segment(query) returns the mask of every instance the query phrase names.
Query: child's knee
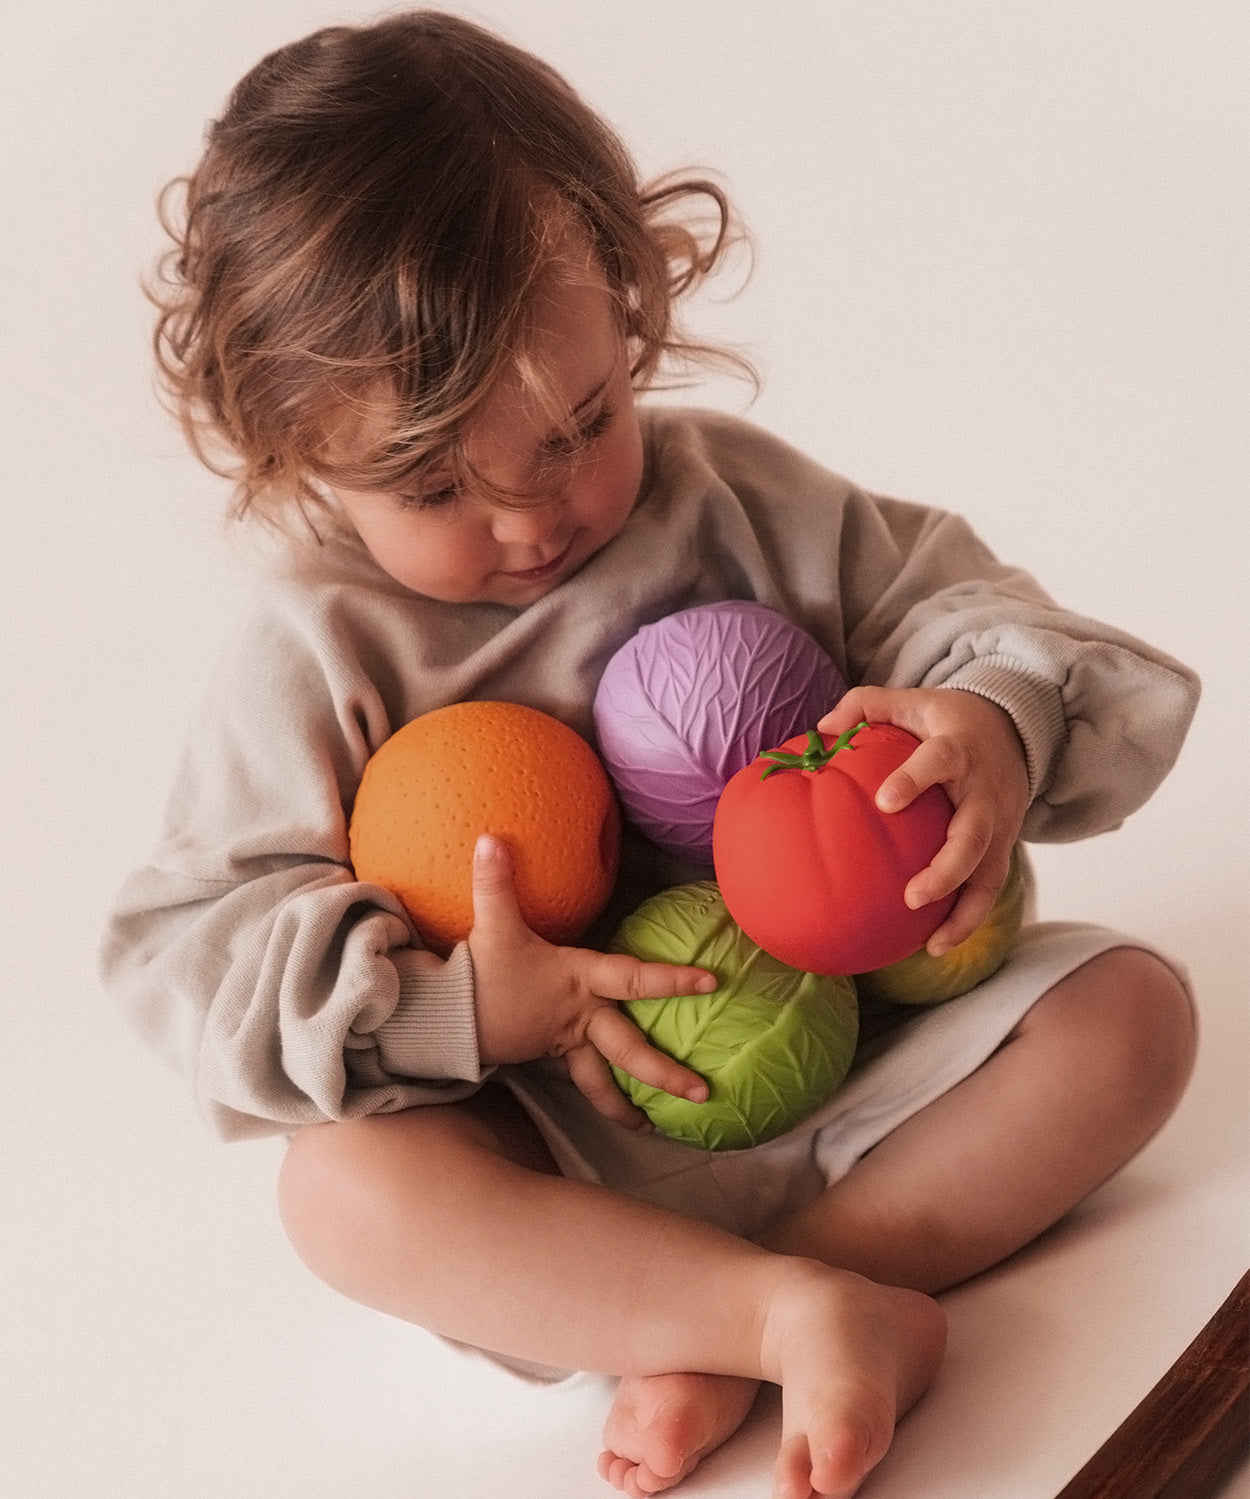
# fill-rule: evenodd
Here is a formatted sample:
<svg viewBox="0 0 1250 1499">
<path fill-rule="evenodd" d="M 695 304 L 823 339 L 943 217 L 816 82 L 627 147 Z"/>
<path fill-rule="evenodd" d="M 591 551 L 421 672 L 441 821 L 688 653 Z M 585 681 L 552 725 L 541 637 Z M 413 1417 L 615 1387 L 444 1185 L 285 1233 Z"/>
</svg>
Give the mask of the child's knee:
<svg viewBox="0 0 1250 1499">
<path fill-rule="evenodd" d="M 1146 1074 L 1151 1092 L 1170 1112 L 1182 1096 L 1191 1076 L 1196 1058 L 1197 1034 L 1195 1015 L 1190 995 L 1172 968 L 1152 954 L 1141 949 L 1125 948 L 1108 955 L 1117 959 L 1117 974 L 1126 991 L 1137 1042 L 1132 1054 Z"/>
<path fill-rule="evenodd" d="M 1063 983 L 1074 1046 L 1086 1048 L 1107 1092 L 1107 1102 L 1118 1099 L 1121 1107 L 1140 1114 L 1144 1122 L 1158 1125 L 1171 1114 L 1184 1092 L 1195 1063 L 1197 1038 L 1193 1005 L 1185 987 L 1170 966 L 1143 949 L 1126 947 L 1103 952 Z"/>
<path fill-rule="evenodd" d="M 412 1207 L 423 1200 L 420 1177 L 448 1168 L 457 1143 L 472 1135 L 475 1124 L 453 1106 L 412 1110 L 405 1114 L 372 1115 L 358 1120 L 305 1126 L 292 1137 L 278 1175 L 277 1192 L 280 1218 L 290 1242 L 304 1263 L 323 1280 L 347 1291 L 355 1263 L 370 1244 L 388 1238 L 388 1219 L 402 1210 L 412 1226 Z M 433 1203 L 439 1194 L 431 1191 L 425 1199 Z"/>
<path fill-rule="evenodd" d="M 293 1136 L 280 1169 L 277 1190 L 280 1217 L 289 1240 L 304 1263 L 324 1281 L 363 1300 L 362 1281 L 374 1276 L 389 1254 L 438 1258 L 451 1218 L 482 1211 L 494 1201 L 494 1188 L 508 1172 L 556 1173 L 556 1167 L 536 1130 L 510 1095 L 490 1084 L 477 1094 L 460 1102 L 371 1115 L 352 1121 L 307 1125 Z"/>
</svg>

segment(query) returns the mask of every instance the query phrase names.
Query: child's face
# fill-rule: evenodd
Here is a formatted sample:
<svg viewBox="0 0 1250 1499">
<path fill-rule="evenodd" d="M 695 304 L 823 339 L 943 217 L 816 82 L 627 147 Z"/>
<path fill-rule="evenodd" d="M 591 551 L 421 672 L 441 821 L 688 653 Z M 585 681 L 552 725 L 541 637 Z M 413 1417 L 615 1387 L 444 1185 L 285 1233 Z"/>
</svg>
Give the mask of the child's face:
<svg viewBox="0 0 1250 1499">
<path fill-rule="evenodd" d="M 516 606 L 528 606 L 567 578 L 619 532 L 638 497 L 643 469 L 643 449 L 626 351 L 603 280 L 592 274 L 550 288 L 537 307 L 535 346 L 561 405 L 584 439 L 577 457 L 562 455 L 565 440 L 528 398 L 518 373 L 507 375 L 486 400 L 468 432 L 464 450 L 475 471 L 501 489 L 534 495 L 518 506 L 503 505 L 487 495 L 448 487 L 448 480 L 430 479 L 411 495 L 336 489 L 345 514 L 378 565 L 401 584 L 428 597 L 455 603 L 487 601 Z"/>
</svg>

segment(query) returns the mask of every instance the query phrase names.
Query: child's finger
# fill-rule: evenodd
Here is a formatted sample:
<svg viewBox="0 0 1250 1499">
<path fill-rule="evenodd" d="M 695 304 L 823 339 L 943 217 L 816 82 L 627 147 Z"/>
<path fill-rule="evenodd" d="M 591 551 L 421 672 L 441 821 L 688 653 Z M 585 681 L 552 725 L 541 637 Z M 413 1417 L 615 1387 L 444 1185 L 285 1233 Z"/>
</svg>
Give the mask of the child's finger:
<svg viewBox="0 0 1250 1499">
<path fill-rule="evenodd" d="M 651 1126 L 647 1116 L 628 1099 L 617 1084 L 604 1057 L 593 1045 L 588 1044 L 571 1049 L 564 1057 L 572 1081 L 600 1114 L 633 1131 L 649 1131 Z"/>
<path fill-rule="evenodd" d="M 825 716 L 818 721 L 817 728 L 822 734 L 836 736 L 849 730 L 861 722 L 878 723 L 895 723 L 907 727 L 901 720 L 900 693 L 897 689 L 861 686 L 850 689 Z"/>
<path fill-rule="evenodd" d="M 594 993 L 603 997 L 625 1002 L 642 999 L 656 999 L 699 993 L 710 993 L 718 986 L 715 976 L 707 970 L 695 967 L 656 962 L 646 962 L 627 954 L 596 954 L 586 977 Z"/>
<path fill-rule="evenodd" d="M 882 782 L 877 791 L 875 801 L 879 809 L 888 813 L 900 811 L 931 786 L 938 785 L 950 787 L 967 775 L 968 765 L 966 755 L 956 741 L 945 735 L 923 740 L 907 759 Z"/>
<path fill-rule="evenodd" d="M 597 1011 L 587 1026 L 586 1037 L 605 1058 L 639 1081 L 673 1095 L 695 1102 L 705 1102 L 708 1096 L 708 1085 L 695 1073 L 648 1044 L 641 1031 L 615 1006 L 605 1005 Z"/>
<path fill-rule="evenodd" d="M 485 834 L 476 839 L 472 866 L 472 887 L 475 933 L 490 928 L 526 927 L 516 898 L 512 863 L 509 849 L 501 839 Z"/>
<path fill-rule="evenodd" d="M 931 936 L 925 947 L 931 956 L 940 956 L 960 944 L 982 925 L 989 915 L 997 897 L 997 890 L 970 881 L 961 892 L 955 904 L 943 923 Z"/>
<path fill-rule="evenodd" d="M 922 871 L 909 883 L 905 893 L 906 902 L 914 909 L 956 889 L 958 896 L 950 912 L 926 945 L 931 955 L 938 956 L 956 946 L 974 931 L 988 916 L 1010 872 L 1011 848 L 996 843 L 982 822 L 961 808 L 950 825 L 954 834 L 927 869 Z"/>
<path fill-rule="evenodd" d="M 957 808 L 948 825 L 946 839 L 929 864 L 909 881 L 904 893 L 905 903 L 913 910 L 943 898 L 970 880 L 985 865 L 991 865 L 991 878 L 1002 866 L 998 886 L 1006 879 L 1008 858 L 988 859 L 994 836 L 994 827 L 990 817 L 981 813 L 973 802 L 964 802 Z"/>
</svg>

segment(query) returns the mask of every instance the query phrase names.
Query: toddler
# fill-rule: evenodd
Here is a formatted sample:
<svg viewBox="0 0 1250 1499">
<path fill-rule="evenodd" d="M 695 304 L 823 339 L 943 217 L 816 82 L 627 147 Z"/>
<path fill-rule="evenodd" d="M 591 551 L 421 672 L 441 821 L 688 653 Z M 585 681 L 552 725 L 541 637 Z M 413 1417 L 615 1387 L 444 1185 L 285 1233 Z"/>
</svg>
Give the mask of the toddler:
<svg viewBox="0 0 1250 1499">
<path fill-rule="evenodd" d="M 784 1391 L 777 1499 L 854 1493 L 938 1368 L 945 1334 L 936 1294 L 1031 1241 L 1133 1155 L 1175 1108 L 1193 1061 L 1191 1000 L 1172 964 L 1129 936 L 1076 924 L 1030 924 L 1003 970 L 966 996 L 877 1035 L 846 1085 L 806 1124 L 766 1146 L 714 1156 L 655 1135 L 613 1082 L 608 1063 L 692 1100 L 706 1096 L 701 1079 L 649 1046 L 628 1018 L 630 1000 L 710 991 L 716 975 L 601 952 L 620 915 L 693 871 L 629 833 L 615 902 L 581 948 L 548 945 L 519 918 L 506 846 L 484 837 L 474 860 L 474 930 L 445 960 L 423 948 L 396 898 L 352 876 L 346 825 L 366 760 L 414 716 L 459 699 L 506 699 L 545 709 L 593 741 L 591 704 L 604 663 L 643 624 L 699 603 L 751 598 L 780 610 L 814 635 L 854 687 L 820 725 L 837 734 L 864 718 L 903 725 L 922 742 L 877 798 L 887 813 L 939 783 L 957 808 L 945 846 L 907 890 L 913 906 L 961 891 L 929 950 L 957 946 L 989 912 L 1018 839 L 1069 840 L 1112 828 L 1149 797 L 1177 754 L 1197 698 L 1193 674 L 1140 641 L 1059 608 L 1026 574 L 1000 563 L 955 516 L 866 493 L 736 417 L 639 402 L 667 366 L 709 353 L 681 334 L 674 309 L 722 258 L 729 210 L 717 185 L 683 175 L 643 187 L 617 138 L 546 65 L 460 18 L 417 12 L 319 32 L 264 59 L 235 89 L 167 223 L 177 242 L 157 287 L 159 364 L 192 444 L 235 484 L 235 512 L 271 523 L 285 543 L 207 696 L 176 778 L 159 848 L 122 890 L 105 939 L 104 975 L 141 1032 L 188 1077 L 207 1120 L 223 1137 L 290 1136 L 277 1190 L 287 1234 L 311 1270 L 347 1295 L 544 1379 L 580 1368 L 620 1377 L 598 1464 L 603 1478 L 632 1497 L 672 1488 L 741 1424 L 763 1380 Z"/>
</svg>

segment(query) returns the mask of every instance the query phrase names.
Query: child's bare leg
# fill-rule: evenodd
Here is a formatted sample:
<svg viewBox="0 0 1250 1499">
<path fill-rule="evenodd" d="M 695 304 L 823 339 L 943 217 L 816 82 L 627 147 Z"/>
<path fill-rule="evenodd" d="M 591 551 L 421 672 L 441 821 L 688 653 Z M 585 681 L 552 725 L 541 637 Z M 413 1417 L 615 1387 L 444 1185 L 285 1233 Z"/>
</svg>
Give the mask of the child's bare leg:
<svg viewBox="0 0 1250 1499">
<path fill-rule="evenodd" d="M 1087 963 L 1042 997 L 995 1055 L 978 1071 L 894 1132 L 808 1208 L 774 1223 L 762 1239 L 769 1247 L 858 1271 L 877 1282 L 937 1292 L 1001 1260 L 1053 1223 L 1133 1155 L 1171 1114 L 1194 1062 L 1194 1027 L 1188 997 L 1170 970 L 1140 949 L 1115 949 Z M 604 1436 L 609 1448 L 600 1471 L 631 1495 L 659 1491 L 665 1471 L 677 1472 L 678 1435 L 717 1429 L 716 1420 L 743 1398 L 740 1382 L 703 1376 L 673 1377 L 664 1380 L 624 1379 Z M 643 1459 L 642 1453 L 659 1454 L 661 1473 Z"/>
<path fill-rule="evenodd" d="M 1119 948 L 1102 953 L 1065 978 L 1037 1002 L 995 1054 L 966 1080 L 896 1129 L 810 1207 L 774 1223 L 761 1240 L 782 1252 L 813 1256 L 889 1284 L 937 1292 L 997 1263 L 1032 1240 L 1128 1161 L 1172 1114 L 1188 1080 L 1195 1056 L 1195 1029 L 1189 998 L 1170 968 L 1141 949 Z"/>
<path fill-rule="evenodd" d="M 935 1372 L 944 1341 L 942 1313 L 924 1295 L 874 1286 L 859 1276 L 768 1251 L 714 1228 L 589 1185 L 550 1174 L 541 1145 L 522 1119 L 501 1127 L 491 1108 L 451 1105 L 304 1129 L 289 1147 L 279 1188 L 283 1219 L 295 1248 L 317 1274 L 352 1298 L 451 1337 L 546 1363 L 628 1375 L 657 1375 L 693 1371 L 775 1381 L 783 1387 L 785 1449 L 778 1470 L 778 1499 L 851 1494 L 888 1445 L 895 1417 L 918 1397 Z"/>
</svg>

